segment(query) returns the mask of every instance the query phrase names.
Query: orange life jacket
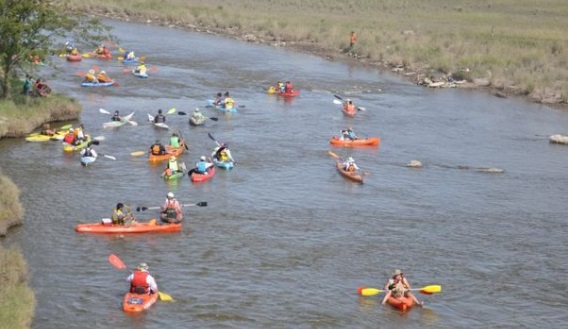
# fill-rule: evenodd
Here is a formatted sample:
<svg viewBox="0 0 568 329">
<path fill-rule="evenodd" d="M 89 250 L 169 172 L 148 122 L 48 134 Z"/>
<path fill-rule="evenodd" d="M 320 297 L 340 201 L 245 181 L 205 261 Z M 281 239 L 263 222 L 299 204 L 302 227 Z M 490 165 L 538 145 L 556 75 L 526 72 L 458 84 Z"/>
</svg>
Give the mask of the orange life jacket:
<svg viewBox="0 0 568 329">
<path fill-rule="evenodd" d="M 77 137 L 73 134 L 75 133 L 69 133 L 67 134 L 66 134 L 63 141 L 68 144 L 73 144 L 76 138 Z"/>
<path fill-rule="evenodd" d="M 149 288 L 150 288 L 147 282 L 146 281 L 149 274 L 146 272 L 137 270 L 133 272 L 133 278 L 131 282 L 130 292 L 132 293 L 137 292 L 137 287 L 139 291 L 141 287 L 144 289 L 144 293 L 149 293 Z"/>
</svg>

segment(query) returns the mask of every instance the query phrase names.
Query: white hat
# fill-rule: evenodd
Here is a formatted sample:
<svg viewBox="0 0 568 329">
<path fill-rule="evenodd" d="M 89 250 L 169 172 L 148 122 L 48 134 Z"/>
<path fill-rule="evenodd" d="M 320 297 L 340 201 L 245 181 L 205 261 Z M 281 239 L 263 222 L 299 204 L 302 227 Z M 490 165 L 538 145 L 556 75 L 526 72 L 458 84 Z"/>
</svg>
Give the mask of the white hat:
<svg viewBox="0 0 568 329">
<path fill-rule="evenodd" d="M 348 157 L 347 161 L 350 162 L 354 162 L 354 159 L 352 157 Z"/>
<path fill-rule="evenodd" d="M 200 110 L 201 109 L 197 108 L 196 107 L 195 112 L 200 112 Z"/>
<path fill-rule="evenodd" d="M 75 129 L 71 128 L 70 127 L 69 132 L 74 132 L 74 130 Z"/>
<path fill-rule="evenodd" d="M 172 192 L 168 192 L 167 197 L 170 198 L 174 198 L 174 194 Z"/>
<path fill-rule="evenodd" d="M 205 161 L 206 161 L 206 157 L 205 156 L 201 156 L 200 159 L 200 160 Z"/>
<path fill-rule="evenodd" d="M 146 263 L 140 263 L 137 268 L 137 269 L 142 271 L 146 271 L 150 268 L 149 267 Z"/>
<path fill-rule="evenodd" d="M 104 70 L 99 73 L 103 74 L 106 74 L 106 72 Z"/>
<path fill-rule="evenodd" d="M 88 71 L 88 73 L 93 74 L 96 72 L 92 69 Z"/>
</svg>

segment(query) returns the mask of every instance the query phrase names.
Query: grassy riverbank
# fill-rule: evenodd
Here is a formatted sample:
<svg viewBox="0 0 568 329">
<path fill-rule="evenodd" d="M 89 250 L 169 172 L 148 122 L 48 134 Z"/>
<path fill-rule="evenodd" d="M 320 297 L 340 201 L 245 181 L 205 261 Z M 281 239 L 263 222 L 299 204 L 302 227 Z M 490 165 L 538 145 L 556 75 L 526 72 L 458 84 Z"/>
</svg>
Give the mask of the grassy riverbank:
<svg viewBox="0 0 568 329">
<path fill-rule="evenodd" d="M 460 76 L 471 80 L 487 81 L 481 84 L 508 94 L 525 95 L 535 102 L 565 104 L 568 97 L 568 33 L 568 2 L 563 0 L 543 0 L 536 2 L 532 0 L 465 0 L 457 2 L 450 0 L 381 0 L 291 0 L 287 1 L 265 0 L 228 1 L 224 0 L 126 0 L 122 1 L 104 0 L 70 0 L 71 9 L 108 17 L 201 30 L 207 29 L 252 41 L 264 42 L 287 46 L 318 54 L 332 59 L 347 58 L 343 51 L 348 45 L 350 31 L 357 31 L 359 41 L 353 51 L 357 60 L 368 65 L 383 67 L 404 66 L 404 74 L 417 80 L 427 77 L 440 78 L 467 68 L 469 72 Z"/>
</svg>

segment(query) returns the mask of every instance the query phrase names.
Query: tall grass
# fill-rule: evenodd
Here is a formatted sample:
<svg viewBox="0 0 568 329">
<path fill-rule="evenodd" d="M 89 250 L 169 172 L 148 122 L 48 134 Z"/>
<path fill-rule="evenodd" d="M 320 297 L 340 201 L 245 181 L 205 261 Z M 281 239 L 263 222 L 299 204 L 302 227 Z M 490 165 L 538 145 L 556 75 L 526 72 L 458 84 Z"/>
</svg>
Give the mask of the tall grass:
<svg viewBox="0 0 568 329">
<path fill-rule="evenodd" d="M 531 85 L 535 89 L 548 88 L 562 93 L 564 99 L 568 98 L 568 84 L 550 84 L 550 81 L 568 81 L 568 68 L 565 64 L 568 52 L 568 0 L 461 0 L 286 0 L 242 0 L 238 1 L 216 0 L 122 0 L 70 0 L 71 7 L 82 12 L 105 12 L 134 19 L 148 18 L 181 26 L 197 26 L 213 28 L 238 28 L 241 33 L 253 33 L 270 41 L 278 40 L 311 43 L 337 53 L 347 47 L 351 29 L 358 33 L 359 41 L 354 52 L 371 61 L 383 61 L 392 65 L 404 64 L 416 67 L 430 67 L 450 73 L 467 66 L 475 77 L 504 81 L 513 86 Z"/>
<path fill-rule="evenodd" d="M 20 250 L 14 249 L 4 249 L 0 246 L 0 285 L 0 328 L 6 329 L 25 328 L 30 328 L 33 316 L 35 305 L 35 299 L 33 291 L 26 285 L 26 279 L 27 267 Z"/>
</svg>

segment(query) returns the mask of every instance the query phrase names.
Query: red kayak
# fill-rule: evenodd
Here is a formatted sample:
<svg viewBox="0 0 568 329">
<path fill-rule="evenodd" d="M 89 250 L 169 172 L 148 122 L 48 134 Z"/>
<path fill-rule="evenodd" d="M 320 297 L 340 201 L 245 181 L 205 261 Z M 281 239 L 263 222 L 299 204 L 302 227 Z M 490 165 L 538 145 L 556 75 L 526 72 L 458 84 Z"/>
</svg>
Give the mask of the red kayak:
<svg viewBox="0 0 568 329">
<path fill-rule="evenodd" d="M 155 304 L 158 299 L 159 295 L 158 293 L 147 294 L 147 293 L 143 294 L 139 294 L 127 292 L 124 296 L 122 304 L 123 311 L 130 313 L 136 313 L 141 312 Z"/>
<path fill-rule="evenodd" d="M 79 54 L 75 55 L 69 54 L 66 57 L 67 61 L 72 62 L 78 62 L 82 60 L 82 56 Z"/>
<path fill-rule="evenodd" d="M 374 137 L 362 138 L 353 140 L 349 139 L 342 139 L 337 136 L 333 136 L 330 140 L 330 144 L 334 146 L 350 147 L 373 146 L 379 146 L 380 144 L 380 138 L 378 137 Z"/>
<path fill-rule="evenodd" d="M 215 174 L 215 167 L 213 166 L 208 169 L 206 173 L 200 174 L 201 173 L 192 172 L 191 176 L 190 177 L 192 182 L 204 182 L 210 180 Z"/>
<path fill-rule="evenodd" d="M 396 298 L 392 296 L 390 296 L 387 300 L 386 302 L 394 308 L 401 310 L 403 312 L 405 312 L 411 309 L 415 304 L 414 300 L 412 298 L 403 296 L 399 298 Z"/>
</svg>

